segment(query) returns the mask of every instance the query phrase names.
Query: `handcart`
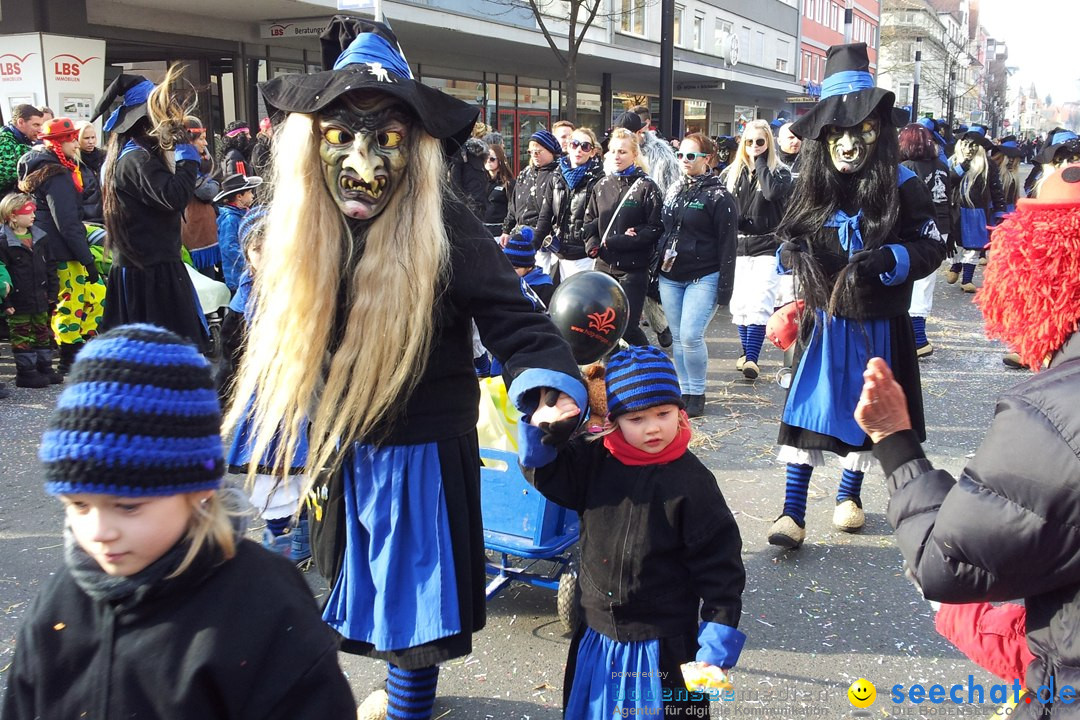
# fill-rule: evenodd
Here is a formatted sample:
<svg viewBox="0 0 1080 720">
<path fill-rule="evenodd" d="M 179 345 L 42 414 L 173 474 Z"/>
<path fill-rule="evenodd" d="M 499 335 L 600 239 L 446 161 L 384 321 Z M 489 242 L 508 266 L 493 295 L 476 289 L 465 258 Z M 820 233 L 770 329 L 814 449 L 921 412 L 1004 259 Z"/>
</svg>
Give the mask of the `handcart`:
<svg viewBox="0 0 1080 720">
<path fill-rule="evenodd" d="M 557 616 L 569 632 L 576 628 L 579 615 L 579 601 L 577 591 L 577 571 L 572 552 L 579 536 L 579 519 L 577 513 L 549 501 L 526 481 L 519 466 L 517 453 L 481 447 L 480 453 L 483 464 L 481 472 L 481 502 L 484 521 L 484 541 L 488 556 L 486 567 L 488 575 L 492 576 L 486 588 L 486 599 L 490 600 L 512 581 L 520 582 L 557 591 Z"/>
</svg>

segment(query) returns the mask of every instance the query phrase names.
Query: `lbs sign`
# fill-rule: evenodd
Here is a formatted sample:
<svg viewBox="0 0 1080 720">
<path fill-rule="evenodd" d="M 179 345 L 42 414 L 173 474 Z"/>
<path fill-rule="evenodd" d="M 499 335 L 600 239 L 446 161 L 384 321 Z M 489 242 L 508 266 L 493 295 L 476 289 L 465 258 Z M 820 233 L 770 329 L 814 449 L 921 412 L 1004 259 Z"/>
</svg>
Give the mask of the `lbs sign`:
<svg viewBox="0 0 1080 720">
<path fill-rule="evenodd" d="M 32 52 L 22 56 L 12 53 L 7 53 L 0 55 L 0 81 L 8 81 L 12 82 L 20 80 L 22 76 L 22 66 L 32 56 L 37 54 Z"/>
<path fill-rule="evenodd" d="M 70 53 L 62 53 L 53 56 L 50 60 L 52 66 L 53 76 L 53 80 L 60 82 L 78 82 L 83 71 L 83 66 L 94 60 L 99 60 L 100 58 L 93 56 L 82 59 Z"/>
</svg>

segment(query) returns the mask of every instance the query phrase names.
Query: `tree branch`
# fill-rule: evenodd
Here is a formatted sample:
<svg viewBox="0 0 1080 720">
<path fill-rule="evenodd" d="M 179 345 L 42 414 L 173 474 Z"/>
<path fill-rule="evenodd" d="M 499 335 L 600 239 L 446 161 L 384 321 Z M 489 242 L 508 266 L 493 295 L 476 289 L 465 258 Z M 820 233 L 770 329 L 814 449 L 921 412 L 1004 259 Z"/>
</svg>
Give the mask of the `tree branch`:
<svg viewBox="0 0 1080 720">
<path fill-rule="evenodd" d="M 556 56 L 559 62 L 564 69 L 568 66 L 568 61 L 561 50 L 556 44 L 543 19 L 543 15 L 535 0 L 529 0 L 529 5 L 546 40 Z"/>
<path fill-rule="evenodd" d="M 592 25 L 596 17 L 600 6 L 603 0 L 593 0 L 593 4 L 588 18 L 582 26 L 581 34 L 575 38 L 571 36 L 572 44 L 570 53 L 572 57 L 576 57 L 581 44 L 588 30 Z M 572 12 L 576 18 L 577 9 L 580 5 L 579 2 L 571 2 Z M 573 23 L 570 28 L 573 30 Z"/>
</svg>

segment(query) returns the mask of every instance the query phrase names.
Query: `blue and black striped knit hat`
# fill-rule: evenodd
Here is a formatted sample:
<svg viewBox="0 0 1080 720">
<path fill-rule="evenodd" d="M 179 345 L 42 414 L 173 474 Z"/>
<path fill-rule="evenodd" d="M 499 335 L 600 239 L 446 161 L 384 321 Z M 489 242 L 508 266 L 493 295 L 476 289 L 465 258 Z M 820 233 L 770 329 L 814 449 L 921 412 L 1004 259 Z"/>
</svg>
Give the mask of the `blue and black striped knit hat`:
<svg viewBox="0 0 1080 720">
<path fill-rule="evenodd" d="M 609 418 L 613 419 L 626 413 L 639 411 L 663 404 L 674 404 L 681 408 L 685 407 L 681 394 L 678 378 L 672 362 L 660 349 L 650 346 L 632 346 L 615 354 L 607 362 L 605 377 L 607 386 Z"/>
<path fill-rule="evenodd" d="M 533 237 L 533 230 L 529 227 L 524 227 L 520 231 L 512 234 L 503 249 L 507 257 L 515 268 L 530 268 L 534 266 L 536 252 L 532 243 Z"/>
<path fill-rule="evenodd" d="M 168 331 L 152 325 L 132 324 L 106 332 L 87 344 L 77 358 L 42 440 L 39 457 L 45 467 L 46 491 L 51 494 L 96 493 L 127 497 L 162 496 L 220 488 L 224 470 L 223 448 L 220 434 L 221 412 L 210 365 L 195 347 Z"/>
</svg>

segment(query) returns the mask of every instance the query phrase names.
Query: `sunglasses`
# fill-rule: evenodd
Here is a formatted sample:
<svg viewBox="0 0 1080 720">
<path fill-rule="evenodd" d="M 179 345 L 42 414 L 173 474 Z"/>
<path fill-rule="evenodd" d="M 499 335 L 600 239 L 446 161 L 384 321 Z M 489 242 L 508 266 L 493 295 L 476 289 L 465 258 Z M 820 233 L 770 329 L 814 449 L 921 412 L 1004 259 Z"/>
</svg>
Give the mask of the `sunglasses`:
<svg viewBox="0 0 1080 720">
<path fill-rule="evenodd" d="M 569 144 L 572 148 L 576 149 L 580 149 L 586 152 L 592 152 L 594 145 L 589 141 L 571 140 Z"/>
<path fill-rule="evenodd" d="M 680 151 L 675 153 L 677 159 L 682 160 L 684 159 L 690 162 L 692 162 L 697 159 L 706 157 L 706 153 L 696 152 L 682 152 Z"/>
<path fill-rule="evenodd" d="M 758 138 L 754 139 L 746 139 L 743 144 L 748 147 L 753 146 L 761 147 L 766 145 L 767 142 L 765 138 Z"/>
<path fill-rule="evenodd" d="M 487 162 L 495 162 L 499 161 L 497 157 L 492 155 L 487 157 Z"/>
</svg>

